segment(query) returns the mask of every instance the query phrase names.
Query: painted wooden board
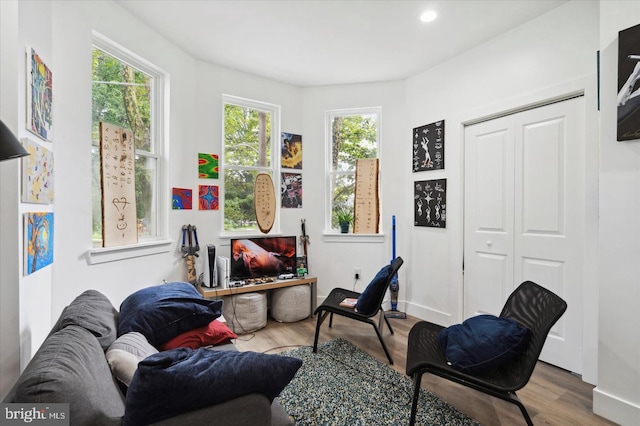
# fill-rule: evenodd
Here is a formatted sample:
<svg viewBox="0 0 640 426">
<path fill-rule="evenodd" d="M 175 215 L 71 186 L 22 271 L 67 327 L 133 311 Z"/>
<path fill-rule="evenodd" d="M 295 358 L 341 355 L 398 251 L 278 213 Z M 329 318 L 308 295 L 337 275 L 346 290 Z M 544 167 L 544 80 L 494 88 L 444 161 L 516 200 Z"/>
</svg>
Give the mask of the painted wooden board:
<svg viewBox="0 0 640 426">
<path fill-rule="evenodd" d="M 103 233 L 103 247 L 110 247 L 137 243 L 137 222 L 135 188 L 135 155 L 133 135 L 131 131 L 109 124 L 100 122 L 101 181 L 102 187 L 102 211 Z"/>
<path fill-rule="evenodd" d="M 265 173 L 261 173 L 257 175 L 254 187 L 254 204 L 258 226 L 261 232 L 267 233 L 271 230 L 275 220 L 276 206 L 275 190 L 271 176 Z"/>
<path fill-rule="evenodd" d="M 377 234 L 379 227 L 379 208 L 378 185 L 378 159 L 358 159 L 356 162 L 356 178 L 354 199 L 354 233 L 373 234 Z"/>
</svg>

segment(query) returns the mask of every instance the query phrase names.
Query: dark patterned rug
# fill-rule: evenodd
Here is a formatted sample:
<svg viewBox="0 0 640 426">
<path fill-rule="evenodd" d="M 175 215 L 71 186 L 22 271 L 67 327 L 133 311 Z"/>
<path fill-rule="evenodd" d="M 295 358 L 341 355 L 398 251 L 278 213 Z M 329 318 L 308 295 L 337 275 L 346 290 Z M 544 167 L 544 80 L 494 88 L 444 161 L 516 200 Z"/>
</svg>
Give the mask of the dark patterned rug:
<svg viewBox="0 0 640 426">
<path fill-rule="evenodd" d="M 279 397 L 281 403 L 297 425 L 338 425 L 350 426 L 409 425 L 413 384 L 407 376 L 399 373 L 343 339 L 337 339 L 319 344 L 317 353 L 312 353 L 312 347 L 303 347 L 281 353 L 283 355 L 296 357 L 303 360 L 303 365 Z M 479 425 L 477 423 L 434 395 L 423 389 L 420 394 L 416 425 Z"/>
</svg>

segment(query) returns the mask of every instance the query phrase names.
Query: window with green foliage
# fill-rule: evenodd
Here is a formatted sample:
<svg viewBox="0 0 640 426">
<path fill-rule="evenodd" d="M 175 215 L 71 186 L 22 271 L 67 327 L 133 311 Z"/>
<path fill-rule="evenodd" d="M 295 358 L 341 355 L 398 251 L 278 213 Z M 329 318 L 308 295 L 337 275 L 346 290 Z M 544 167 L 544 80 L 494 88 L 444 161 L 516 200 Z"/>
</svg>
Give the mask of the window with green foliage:
<svg viewBox="0 0 640 426">
<path fill-rule="evenodd" d="M 353 214 L 354 204 L 356 159 L 378 158 L 380 108 L 366 108 L 354 110 L 335 110 L 326 112 L 328 148 L 329 146 L 328 177 L 329 199 L 327 203 L 327 229 L 334 230 L 339 229 L 338 215 L 346 212 Z"/>
<path fill-rule="evenodd" d="M 279 154 L 278 146 L 279 136 L 279 106 L 228 96 L 223 96 L 224 116 L 224 150 L 222 162 L 222 171 L 224 178 L 224 190 L 223 211 L 224 231 L 250 233 L 258 230 L 254 205 L 254 185 L 256 177 L 259 173 L 268 173 L 276 185 L 279 180 L 278 164 L 275 155 Z M 273 229 L 278 230 L 278 214 Z"/>
<path fill-rule="evenodd" d="M 161 86 L 162 76 L 159 71 L 141 59 L 102 38 L 95 38 L 92 54 L 92 158 L 93 174 L 92 178 L 93 198 L 93 240 L 95 248 L 102 246 L 102 200 L 100 176 L 100 144 L 99 123 L 103 122 L 131 130 L 134 136 L 135 150 L 135 183 L 138 237 L 139 241 L 156 239 L 159 235 L 158 199 L 159 187 L 159 163 L 162 145 L 158 140 L 161 134 L 161 114 L 157 112 L 158 98 L 162 93 Z"/>
</svg>

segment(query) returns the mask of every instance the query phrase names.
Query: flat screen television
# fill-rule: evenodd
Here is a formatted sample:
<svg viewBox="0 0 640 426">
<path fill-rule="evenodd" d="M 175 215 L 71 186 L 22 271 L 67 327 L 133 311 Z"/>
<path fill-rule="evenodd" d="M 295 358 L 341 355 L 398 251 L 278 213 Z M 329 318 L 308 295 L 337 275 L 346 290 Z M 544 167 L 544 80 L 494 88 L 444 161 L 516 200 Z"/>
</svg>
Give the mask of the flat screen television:
<svg viewBox="0 0 640 426">
<path fill-rule="evenodd" d="M 283 236 L 281 237 L 262 237 L 238 239 L 231 239 L 230 256 L 231 269 L 230 274 L 230 280 L 240 280 L 270 277 L 275 277 L 281 274 L 290 273 L 295 273 L 296 269 L 296 236 Z"/>
</svg>

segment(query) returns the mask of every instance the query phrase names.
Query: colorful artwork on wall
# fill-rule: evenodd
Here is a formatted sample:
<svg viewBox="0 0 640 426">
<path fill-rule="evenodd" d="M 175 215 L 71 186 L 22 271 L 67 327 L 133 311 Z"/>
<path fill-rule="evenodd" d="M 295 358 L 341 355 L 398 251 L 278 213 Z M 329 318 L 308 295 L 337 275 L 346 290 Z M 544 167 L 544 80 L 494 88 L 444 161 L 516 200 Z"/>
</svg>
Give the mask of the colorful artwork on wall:
<svg viewBox="0 0 640 426">
<path fill-rule="evenodd" d="M 219 186 L 199 185 L 199 210 L 219 210 Z"/>
<path fill-rule="evenodd" d="M 52 123 L 52 72 L 44 63 L 38 54 L 31 48 L 27 48 L 27 115 L 27 129 L 47 141 L 51 141 L 53 136 L 52 132 L 53 128 Z"/>
<path fill-rule="evenodd" d="M 302 169 L 302 137 L 303 136 L 284 132 L 281 135 L 281 165 L 283 168 Z"/>
<path fill-rule="evenodd" d="M 302 208 L 302 174 L 298 173 L 281 173 L 281 208 Z"/>
<path fill-rule="evenodd" d="M 218 179 L 219 175 L 219 156 L 215 154 L 198 153 L 198 177 L 201 178 Z"/>
<path fill-rule="evenodd" d="M 53 247 L 54 237 L 54 217 L 52 212 L 30 212 L 24 214 L 24 249 L 25 253 L 24 258 L 24 275 L 28 275 L 53 263 L 53 259 L 54 251 Z"/>
<path fill-rule="evenodd" d="M 22 144 L 30 155 L 23 158 L 22 171 L 23 171 L 22 188 L 22 201 L 26 203 L 51 204 L 54 199 L 54 169 L 53 152 L 37 143 L 26 138 L 22 138 Z"/>
<path fill-rule="evenodd" d="M 637 85 L 640 83 L 640 24 L 619 32 L 618 49 L 618 88 L 617 111 L 617 141 L 623 141 L 640 139 L 640 90 Z"/>
<path fill-rule="evenodd" d="M 185 188 L 175 188 L 175 186 L 172 190 L 172 209 L 177 210 L 192 210 L 192 190 Z"/>
<path fill-rule="evenodd" d="M 434 180 L 418 181 L 414 182 L 414 225 L 418 226 L 446 228 L 446 179 L 436 179 Z"/>
<path fill-rule="evenodd" d="M 445 130 L 445 122 L 444 120 L 419 127 L 413 129 L 413 172 L 444 169 L 444 152 Z"/>
</svg>

